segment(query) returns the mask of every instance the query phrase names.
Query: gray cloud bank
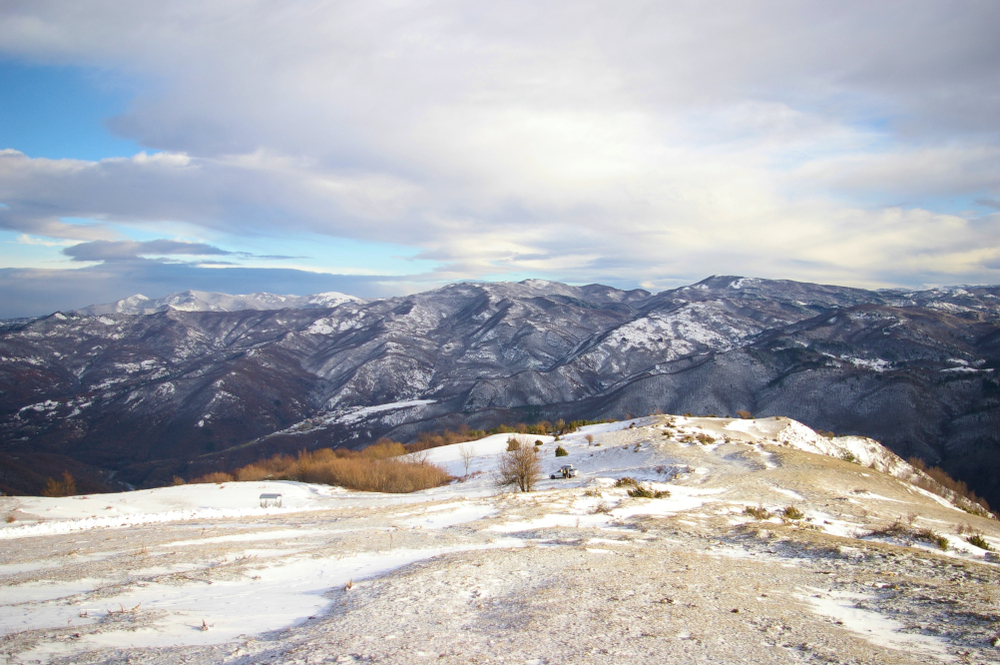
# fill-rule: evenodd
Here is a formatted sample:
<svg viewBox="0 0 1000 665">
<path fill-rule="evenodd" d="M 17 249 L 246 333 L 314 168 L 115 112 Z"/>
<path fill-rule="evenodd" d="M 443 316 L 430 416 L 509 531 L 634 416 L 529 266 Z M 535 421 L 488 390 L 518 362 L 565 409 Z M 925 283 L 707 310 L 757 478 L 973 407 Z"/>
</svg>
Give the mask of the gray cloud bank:
<svg viewBox="0 0 1000 665">
<path fill-rule="evenodd" d="M 427 280 L 535 275 L 571 281 L 664 287 L 713 273 L 748 274 L 871 286 L 1000 281 L 1000 220 L 992 203 L 1000 199 L 1000 4 L 993 2 L 624 2 L 396 3 L 299 1 L 276 6 L 260 2 L 67 3 L 40 1 L 0 7 L 0 53 L 29 60 L 104 68 L 153 82 L 123 115 L 110 121 L 115 131 L 161 153 L 90 162 L 36 159 L 11 149 L 0 153 L 0 228 L 92 243 L 73 249 L 75 260 L 120 260 L 130 252 L 110 230 L 112 223 L 150 231 L 177 221 L 232 235 L 283 230 L 410 245 L 441 265 Z M 72 216 L 99 220 L 89 227 L 65 222 Z"/>
<path fill-rule="evenodd" d="M 133 260 L 146 255 L 172 255 L 203 256 L 226 255 L 230 252 L 206 244 L 159 239 L 152 241 L 141 242 L 129 241 L 105 241 L 101 240 L 78 244 L 63 250 L 64 254 L 71 257 L 75 261 L 118 261 Z"/>
</svg>

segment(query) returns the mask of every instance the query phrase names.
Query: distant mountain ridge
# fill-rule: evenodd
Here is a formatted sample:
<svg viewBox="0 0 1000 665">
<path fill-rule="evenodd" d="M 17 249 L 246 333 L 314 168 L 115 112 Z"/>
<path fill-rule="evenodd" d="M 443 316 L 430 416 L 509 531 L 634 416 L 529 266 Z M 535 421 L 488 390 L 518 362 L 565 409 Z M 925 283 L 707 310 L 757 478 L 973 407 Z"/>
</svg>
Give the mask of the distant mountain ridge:
<svg viewBox="0 0 1000 665">
<path fill-rule="evenodd" d="M 189 290 L 154 299 L 138 294 L 114 302 L 89 306 L 75 311 L 85 315 L 118 314 L 147 315 L 171 309 L 182 311 L 219 311 L 226 312 L 250 310 L 274 310 L 287 308 L 306 309 L 317 309 L 334 307 L 345 302 L 361 302 L 360 298 L 337 292 L 327 292 L 305 296 L 279 295 L 264 292 L 233 295 L 220 293 Z"/>
<path fill-rule="evenodd" d="M 904 457 L 916 455 L 951 472 L 996 503 L 1000 498 L 1000 287 L 960 287 L 922 291 L 877 291 L 785 281 L 719 276 L 660 293 L 529 280 L 521 283 L 462 283 L 404 297 L 347 301 L 325 308 L 286 308 L 188 312 L 171 306 L 153 313 L 60 313 L 0 328 L 0 490 L 18 491 L 71 463 L 104 470 L 134 485 L 170 482 L 170 477 L 245 462 L 265 455 L 329 445 L 359 447 L 384 435 L 409 441 L 422 431 L 565 418 L 614 418 L 656 412 L 731 415 L 742 409 L 759 416 L 786 415 L 817 429 L 870 436 Z"/>
</svg>

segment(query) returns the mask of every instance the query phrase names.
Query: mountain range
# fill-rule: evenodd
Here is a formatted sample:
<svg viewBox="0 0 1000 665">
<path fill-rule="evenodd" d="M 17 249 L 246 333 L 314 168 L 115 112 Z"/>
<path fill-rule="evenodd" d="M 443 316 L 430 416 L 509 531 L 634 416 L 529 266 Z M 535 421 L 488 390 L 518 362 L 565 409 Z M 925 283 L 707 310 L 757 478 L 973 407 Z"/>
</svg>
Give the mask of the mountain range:
<svg viewBox="0 0 1000 665">
<path fill-rule="evenodd" d="M 259 293 L 235 295 L 190 290 L 154 299 L 138 294 L 110 303 L 89 306 L 75 312 L 83 315 L 120 314 L 131 314 L 140 315 L 151 314 L 172 309 L 182 311 L 214 311 L 275 310 L 288 308 L 307 309 L 317 309 L 334 307 L 345 302 L 360 302 L 359 298 L 337 292 L 328 292 L 307 296 L 279 295 L 268 293 Z"/>
<path fill-rule="evenodd" d="M 48 476 L 70 469 L 82 487 L 153 486 L 277 453 L 328 446 L 360 447 L 384 436 L 407 442 L 422 432 L 543 420 L 618 418 L 660 411 L 701 415 L 785 415 L 822 430 L 873 437 L 903 457 L 916 456 L 951 473 L 996 504 L 1000 498 L 1000 287 L 957 287 L 918 291 L 861 289 L 717 275 L 692 285 L 659 293 L 529 280 L 518 283 L 462 283 L 415 295 L 362 301 L 339 294 L 300 298 L 260 294 L 237 296 L 191 292 L 153 301 L 142 298 L 0 325 L 0 490 L 35 493 Z"/>
</svg>

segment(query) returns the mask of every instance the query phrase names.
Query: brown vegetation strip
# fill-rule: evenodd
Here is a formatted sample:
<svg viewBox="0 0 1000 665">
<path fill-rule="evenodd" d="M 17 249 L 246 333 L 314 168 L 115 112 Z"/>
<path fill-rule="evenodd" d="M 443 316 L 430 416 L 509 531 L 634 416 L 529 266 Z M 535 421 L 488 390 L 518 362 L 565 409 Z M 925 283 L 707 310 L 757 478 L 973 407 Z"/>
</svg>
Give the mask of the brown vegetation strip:
<svg viewBox="0 0 1000 665">
<path fill-rule="evenodd" d="M 451 478 L 445 470 L 422 459 L 402 458 L 407 452 L 401 443 L 390 442 L 373 445 L 360 451 L 322 449 L 311 452 L 301 451 L 297 456 L 279 455 L 236 469 L 232 474 L 217 472 L 197 478 L 193 482 L 257 481 L 267 479 L 291 480 L 340 486 L 353 490 L 398 493 L 412 492 L 446 484 Z"/>
</svg>

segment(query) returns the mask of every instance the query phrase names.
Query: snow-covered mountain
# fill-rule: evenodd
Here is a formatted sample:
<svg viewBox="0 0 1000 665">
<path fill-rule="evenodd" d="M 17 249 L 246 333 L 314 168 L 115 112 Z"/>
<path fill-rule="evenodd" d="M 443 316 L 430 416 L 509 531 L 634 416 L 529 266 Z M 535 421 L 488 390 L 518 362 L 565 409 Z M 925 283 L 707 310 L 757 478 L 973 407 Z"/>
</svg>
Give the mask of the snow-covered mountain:
<svg viewBox="0 0 1000 665">
<path fill-rule="evenodd" d="M 904 457 L 916 455 L 942 467 L 997 503 L 1000 491 L 1000 287 L 970 287 L 917 292 L 879 291 L 733 277 L 713 277 L 696 284 L 656 294 L 596 285 L 577 287 L 549 282 L 458 284 L 405 297 L 343 302 L 334 308 L 189 312 L 171 308 L 150 315 L 59 313 L 0 329 L 0 491 L 29 491 L 66 467 L 99 488 L 113 470 L 116 478 L 140 486 L 282 452 L 328 445 L 361 446 L 383 435 L 409 441 L 422 431 L 558 419 L 620 417 L 664 411 L 677 413 L 787 415 L 818 429 L 873 436 Z"/>
<path fill-rule="evenodd" d="M 190 290 L 154 299 L 138 294 L 110 303 L 89 306 L 74 312 L 87 315 L 116 314 L 146 315 L 173 309 L 181 311 L 208 311 L 231 312 L 245 310 L 276 310 L 288 308 L 307 309 L 331 308 L 346 302 L 361 302 L 360 298 L 337 292 L 328 292 L 306 296 L 280 295 L 263 292 L 259 293 L 234 295 L 219 293 Z"/>
</svg>

